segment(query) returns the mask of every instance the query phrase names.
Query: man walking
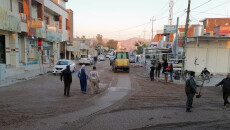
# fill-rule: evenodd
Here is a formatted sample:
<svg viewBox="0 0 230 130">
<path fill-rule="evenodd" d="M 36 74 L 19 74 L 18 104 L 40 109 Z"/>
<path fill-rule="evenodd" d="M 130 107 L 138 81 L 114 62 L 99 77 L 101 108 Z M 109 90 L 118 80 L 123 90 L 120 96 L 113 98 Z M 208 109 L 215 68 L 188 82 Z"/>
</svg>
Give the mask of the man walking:
<svg viewBox="0 0 230 130">
<path fill-rule="evenodd" d="M 190 71 L 190 75 L 189 79 L 186 80 L 185 90 L 187 97 L 186 108 L 186 112 L 191 112 L 191 110 L 190 110 L 192 107 L 193 100 L 195 93 L 199 93 L 197 92 L 196 83 L 194 79 L 195 75 L 195 73 L 193 70 L 191 73 Z"/>
<path fill-rule="evenodd" d="M 64 96 L 68 96 L 69 98 L 70 94 L 69 96 L 70 86 L 72 82 L 72 74 L 70 70 L 70 66 L 67 66 L 67 67 L 62 73 L 60 78 L 62 82 L 63 77 L 64 79 Z"/>
<path fill-rule="evenodd" d="M 94 71 L 91 71 L 89 76 L 91 85 L 91 94 L 94 94 L 95 92 L 98 93 L 99 91 L 99 81 L 100 83 L 98 72 L 97 73 L 96 68 L 94 65 L 93 70 Z"/>
<path fill-rule="evenodd" d="M 221 82 L 216 85 L 216 87 L 220 85 L 224 86 L 223 87 L 223 92 L 224 106 L 226 109 L 226 105 L 229 104 L 228 98 L 230 95 L 230 73 L 228 73 L 227 78 L 223 79 Z"/>
<path fill-rule="evenodd" d="M 81 69 L 79 70 L 77 74 L 80 80 L 81 90 L 83 94 L 86 94 L 87 84 L 88 74 L 85 68 L 85 65 L 82 65 Z"/>
</svg>

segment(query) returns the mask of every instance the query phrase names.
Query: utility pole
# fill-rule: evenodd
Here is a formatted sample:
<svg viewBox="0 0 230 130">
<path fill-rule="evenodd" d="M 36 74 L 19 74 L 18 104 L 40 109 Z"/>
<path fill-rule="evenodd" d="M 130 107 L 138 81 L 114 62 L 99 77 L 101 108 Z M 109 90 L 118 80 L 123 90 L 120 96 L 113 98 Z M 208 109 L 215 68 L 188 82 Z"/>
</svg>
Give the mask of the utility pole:
<svg viewBox="0 0 230 130">
<path fill-rule="evenodd" d="M 185 42 L 184 47 L 184 49 L 187 44 L 187 36 L 189 24 L 190 18 L 189 19 L 190 12 L 190 8 L 191 0 L 188 0 L 188 4 L 187 15 L 185 29 L 185 34 L 184 38 Z"/>
<path fill-rule="evenodd" d="M 179 21 L 179 17 L 177 17 L 177 22 L 176 31 L 176 35 L 175 40 L 173 45 L 173 49 L 174 59 L 177 59 L 177 51 L 178 37 L 178 31 Z"/>
<path fill-rule="evenodd" d="M 155 20 L 153 15 L 153 18 L 151 19 L 152 23 L 152 33 L 151 38 L 151 42 L 153 42 L 153 25 Z"/>
<path fill-rule="evenodd" d="M 145 36 L 146 30 L 143 31 L 144 34 L 143 37 L 145 41 Z"/>
<path fill-rule="evenodd" d="M 173 23 L 173 14 L 174 2 L 175 1 L 171 0 L 169 4 L 169 25 L 172 25 Z"/>
<path fill-rule="evenodd" d="M 185 68 L 185 52 L 186 54 L 185 49 L 187 45 L 187 36 L 189 24 L 190 19 L 189 18 L 190 12 L 190 8 L 191 0 L 188 0 L 188 4 L 187 15 L 185 29 L 184 41 L 183 50 L 183 55 L 182 60 L 183 58 L 183 64 L 182 68 L 183 72 Z"/>
</svg>

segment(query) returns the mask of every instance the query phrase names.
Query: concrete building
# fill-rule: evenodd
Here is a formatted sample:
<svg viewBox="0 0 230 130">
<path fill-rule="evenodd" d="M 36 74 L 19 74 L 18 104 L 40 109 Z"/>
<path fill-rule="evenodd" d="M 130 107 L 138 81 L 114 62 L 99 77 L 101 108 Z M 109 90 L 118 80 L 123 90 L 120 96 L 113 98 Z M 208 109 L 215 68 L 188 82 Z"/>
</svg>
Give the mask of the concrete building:
<svg viewBox="0 0 230 130">
<path fill-rule="evenodd" d="M 6 64 L 7 68 L 14 68 L 21 67 L 25 65 L 29 65 L 41 63 L 46 63 L 47 65 L 51 61 L 57 61 L 60 57 L 60 51 L 64 50 L 68 52 L 66 45 L 72 43 L 73 35 L 73 11 L 69 9 L 66 11 L 66 3 L 69 0 L 0 0 L 0 20 L 1 18 L 0 27 L 0 63 Z"/>
<path fill-rule="evenodd" d="M 188 39 L 188 44 L 186 47 L 186 56 L 185 69 L 190 71 L 192 70 L 196 72 L 199 75 L 204 68 L 206 67 L 211 73 L 216 74 L 226 74 L 230 72 L 230 37 L 224 36 L 226 37 L 218 36 L 199 36 L 197 37 L 192 37 Z"/>
<path fill-rule="evenodd" d="M 73 52 L 75 56 L 79 58 L 82 54 L 88 55 L 89 53 L 90 45 L 91 41 L 87 39 L 75 38 L 73 41 L 73 47 L 74 45 L 73 49 L 74 48 Z"/>
</svg>

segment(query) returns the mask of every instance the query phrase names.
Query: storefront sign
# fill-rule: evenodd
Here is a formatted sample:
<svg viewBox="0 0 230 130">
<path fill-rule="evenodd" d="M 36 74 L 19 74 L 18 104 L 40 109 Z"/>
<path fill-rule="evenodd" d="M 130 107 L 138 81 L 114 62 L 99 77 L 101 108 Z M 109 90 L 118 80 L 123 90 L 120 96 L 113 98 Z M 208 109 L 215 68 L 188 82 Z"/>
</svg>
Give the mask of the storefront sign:
<svg viewBox="0 0 230 130">
<path fill-rule="evenodd" d="M 32 21 L 31 23 L 31 27 L 34 28 L 42 28 L 42 21 Z"/>
<path fill-rule="evenodd" d="M 1 8 L 0 9 L 0 22 L 1 20 L 0 25 L 0 29 L 8 31 L 17 32 L 21 32 L 20 20 L 19 17 L 14 16 L 14 15 L 7 11 Z"/>
<path fill-rule="evenodd" d="M 176 25 L 164 25 L 164 33 L 176 33 Z"/>
<path fill-rule="evenodd" d="M 36 28 L 36 36 L 39 38 L 46 38 L 46 31 L 45 22 L 42 22 L 42 27 L 40 28 Z"/>
<path fill-rule="evenodd" d="M 47 30 L 47 40 L 52 41 L 58 42 L 62 42 L 62 33 L 60 32 L 55 32 L 52 30 Z"/>
<path fill-rule="evenodd" d="M 73 46 L 67 46 L 67 51 L 73 51 Z"/>
</svg>

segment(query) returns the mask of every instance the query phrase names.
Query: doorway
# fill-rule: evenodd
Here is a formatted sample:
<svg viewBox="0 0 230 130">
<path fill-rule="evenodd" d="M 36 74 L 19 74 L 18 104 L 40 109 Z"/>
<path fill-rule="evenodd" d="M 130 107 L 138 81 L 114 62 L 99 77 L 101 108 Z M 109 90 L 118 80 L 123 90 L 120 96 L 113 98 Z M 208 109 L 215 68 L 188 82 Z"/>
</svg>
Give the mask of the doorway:
<svg viewBox="0 0 230 130">
<path fill-rule="evenodd" d="M 5 36 L 4 35 L 0 35 L 0 64 L 6 64 L 6 54 L 5 49 L 6 51 L 5 46 Z"/>
</svg>

